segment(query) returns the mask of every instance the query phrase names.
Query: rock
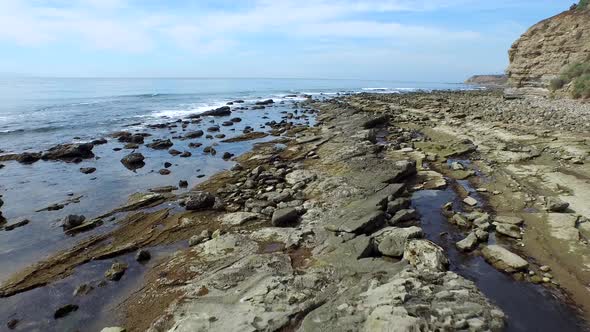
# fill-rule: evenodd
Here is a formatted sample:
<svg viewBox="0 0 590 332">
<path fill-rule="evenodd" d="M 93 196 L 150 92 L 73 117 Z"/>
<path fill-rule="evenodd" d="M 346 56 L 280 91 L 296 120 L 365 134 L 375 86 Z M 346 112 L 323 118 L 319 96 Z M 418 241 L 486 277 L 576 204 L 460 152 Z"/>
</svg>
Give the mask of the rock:
<svg viewBox="0 0 590 332">
<path fill-rule="evenodd" d="M 73 293 L 73 296 L 80 296 L 85 295 L 89 293 L 95 288 L 90 285 L 85 283 L 76 287 L 76 288 Z"/>
<path fill-rule="evenodd" d="M 8 321 L 6 325 L 7 325 L 7 328 L 11 330 L 15 329 L 20 321 L 17 319 L 12 319 Z"/>
<path fill-rule="evenodd" d="M 120 327 L 105 327 L 99 332 L 126 332 L 128 331 L 124 328 Z"/>
<path fill-rule="evenodd" d="M 249 221 L 257 219 L 260 216 L 256 213 L 248 212 L 236 212 L 234 213 L 230 213 L 226 214 L 221 217 L 221 222 L 224 224 L 234 226 L 239 226 Z"/>
<path fill-rule="evenodd" d="M 68 304 L 57 309 L 54 313 L 54 319 L 59 319 L 68 316 L 69 314 L 78 310 L 78 305 Z"/>
<path fill-rule="evenodd" d="M 191 157 L 192 155 L 192 153 L 188 151 L 184 151 L 181 155 L 180 153 L 180 157 L 183 158 Z"/>
<path fill-rule="evenodd" d="M 466 204 L 470 206 L 476 206 L 478 203 L 478 201 L 472 197 L 468 196 L 462 201 Z"/>
<path fill-rule="evenodd" d="M 173 146 L 173 142 L 171 140 L 167 139 L 157 139 L 153 141 L 151 142 L 153 143 L 147 144 L 147 147 L 158 150 L 163 150 L 168 149 Z"/>
<path fill-rule="evenodd" d="M 226 116 L 231 115 L 231 108 L 228 106 L 225 106 L 215 109 L 201 113 L 202 116 Z"/>
<path fill-rule="evenodd" d="M 198 131 L 194 131 L 186 133 L 184 136 L 187 139 L 193 139 L 201 137 L 205 134 L 204 133 L 202 130 L 196 130 Z"/>
<path fill-rule="evenodd" d="M 19 163 L 26 164 L 31 164 L 41 159 L 41 153 L 33 153 L 26 152 L 19 154 L 16 158 L 16 159 Z"/>
<path fill-rule="evenodd" d="M 278 209 L 273 213 L 271 223 L 272 221 L 273 226 L 278 227 L 287 227 L 293 224 L 298 220 L 299 216 L 299 212 L 294 208 L 286 208 L 284 209 Z"/>
<path fill-rule="evenodd" d="M 547 209 L 551 212 L 561 213 L 566 212 L 569 206 L 569 203 L 561 201 L 560 199 L 551 197 L 547 199 Z"/>
<path fill-rule="evenodd" d="M 20 219 L 11 224 L 4 226 L 4 230 L 7 231 L 11 231 L 15 229 L 26 225 L 30 223 L 29 219 L 21 218 Z M 0 218 L 4 218 L 2 217 L 0 216 Z"/>
<path fill-rule="evenodd" d="M 205 230 L 200 233 L 202 234 L 192 236 L 189 240 L 189 246 L 194 246 L 202 243 L 210 239 L 211 237 L 211 235 L 209 231 L 207 230 Z"/>
<path fill-rule="evenodd" d="M 456 243 L 456 246 L 459 250 L 464 251 L 470 251 L 474 249 L 478 245 L 478 241 L 479 239 L 474 232 L 471 232 L 467 237 L 460 241 Z"/>
<path fill-rule="evenodd" d="M 93 145 L 89 143 L 82 143 L 78 144 L 63 144 L 57 145 L 51 148 L 44 153 L 41 157 L 44 160 L 57 160 L 72 161 L 78 158 L 86 159 L 95 157 L 93 153 L 92 154 Z"/>
<path fill-rule="evenodd" d="M 488 231 L 480 228 L 479 228 L 474 231 L 474 232 L 479 241 L 481 241 L 483 242 L 488 240 L 489 236 L 489 235 Z"/>
<path fill-rule="evenodd" d="M 409 239 L 421 238 L 423 235 L 422 229 L 415 226 L 406 228 L 388 227 L 379 231 L 373 235 L 373 241 L 376 250 L 384 256 L 397 257 L 403 256 L 406 244 Z"/>
<path fill-rule="evenodd" d="M 184 201 L 186 210 L 196 211 L 197 210 L 204 210 L 209 209 L 213 207 L 215 203 L 215 196 L 210 193 L 203 191 L 192 191 Z"/>
<path fill-rule="evenodd" d="M 254 104 L 257 105 L 264 105 L 264 106 L 273 104 L 274 102 L 274 100 L 272 99 L 266 99 L 268 100 L 258 101 Z"/>
<path fill-rule="evenodd" d="M 147 261 L 151 259 L 151 255 L 149 251 L 142 249 L 141 249 L 136 253 L 135 258 L 135 260 L 139 262 L 143 262 Z"/>
<path fill-rule="evenodd" d="M 168 169 L 161 169 L 157 172 L 162 175 L 167 175 L 171 174 L 171 171 Z"/>
<path fill-rule="evenodd" d="M 300 182 L 307 183 L 314 180 L 317 177 L 315 173 L 311 171 L 307 170 L 295 170 L 285 175 L 285 180 L 289 185 L 293 185 Z"/>
<path fill-rule="evenodd" d="M 528 262 L 519 256 L 498 245 L 487 245 L 482 250 L 482 254 L 486 260 L 492 265 L 498 269 L 508 272 L 515 272 L 519 271 L 524 270 L 529 266 Z"/>
<path fill-rule="evenodd" d="M 169 154 L 173 156 L 180 155 L 182 152 L 175 149 L 170 149 L 168 152 Z"/>
<path fill-rule="evenodd" d="M 90 142 L 95 146 L 98 145 L 102 145 L 108 143 L 107 139 L 103 138 L 99 138 L 101 139 L 96 139 Z"/>
<path fill-rule="evenodd" d="M 233 157 L 233 154 L 228 152 L 225 152 L 222 157 L 222 159 L 227 160 L 228 160 Z"/>
<path fill-rule="evenodd" d="M 397 198 L 387 204 L 387 213 L 388 213 L 392 215 L 396 214 L 400 210 L 409 208 L 411 204 L 411 202 L 408 198 L 402 197 L 401 198 Z"/>
<path fill-rule="evenodd" d="M 469 227 L 470 225 L 470 224 L 467 218 L 466 218 L 462 215 L 458 213 L 456 214 L 454 214 L 450 221 L 452 223 L 457 225 L 461 227 Z"/>
<path fill-rule="evenodd" d="M 84 174 L 90 174 L 95 172 L 96 170 L 96 168 L 92 167 L 86 167 L 84 168 L 80 168 L 80 172 Z"/>
<path fill-rule="evenodd" d="M 172 166 L 173 165 L 169 162 L 165 162 L 164 164 L 164 168 L 168 168 Z"/>
<path fill-rule="evenodd" d="M 412 240 L 407 243 L 404 251 L 403 258 L 413 266 L 420 270 L 446 271 L 449 264 L 449 262 L 444 253 L 444 249 L 429 240 Z"/>
<path fill-rule="evenodd" d="M 177 185 L 181 188 L 185 188 L 188 187 L 188 181 L 184 180 L 180 180 L 179 183 L 179 185 Z"/>
<path fill-rule="evenodd" d="M 114 262 L 109 269 L 105 273 L 105 278 L 106 278 L 113 281 L 117 281 L 121 279 L 128 267 L 127 264 L 119 262 Z"/>
<path fill-rule="evenodd" d="M 508 224 L 495 222 L 494 225 L 496 229 L 496 233 L 507 236 L 513 238 L 518 239 L 522 238 L 519 227 L 513 224 Z"/>
<path fill-rule="evenodd" d="M 389 224 L 392 225 L 397 225 L 397 224 L 405 222 L 419 219 L 419 216 L 416 210 L 412 209 L 402 209 L 395 213 L 395 215 L 389 220 Z"/>
<path fill-rule="evenodd" d="M 127 168 L 131 170 L 139 169 L 145 165 L 144 161 L 145 157 L 140 153 L 132 153 L 128 155 L 121 159 L 121 163 Z"/>
<path fill-rule="evenodd" d="M 451 169 L 455 171 L 464 170 L 465 170 L 465 167 L 459 162 L 452 162 L 450 166 Z"/>
<path fill-rule="evenodd" d="M 219 126 L 210 126 L 212 127 L 208 127 L 207 130 L 209 132 L 217 132 L 221 129 L 220 128 Z"/>
<path fill-rule="evenodd" d="M 160 187 L 150 188 L 149 191 L 155 193 L 168 193 L 178 189 L 178 187 L 172 186 L 164 186 Z"/>
<path fill-rule="evenodd" d="M 524 222 L 524 220 L 522 218 L 513 216 L 496 216 L 494 219 L 495 222 L 499 223 L 517 225 L 521 226 Z"/>
<path fill-rule="evenodd" d="M 86 219 L 85 216 L 81 215 L 69 215 L 64 218 L 64 219 L 62 223 L 62 226 L 64 230 L 68 230 L 81 225 Z"/>
</svg>

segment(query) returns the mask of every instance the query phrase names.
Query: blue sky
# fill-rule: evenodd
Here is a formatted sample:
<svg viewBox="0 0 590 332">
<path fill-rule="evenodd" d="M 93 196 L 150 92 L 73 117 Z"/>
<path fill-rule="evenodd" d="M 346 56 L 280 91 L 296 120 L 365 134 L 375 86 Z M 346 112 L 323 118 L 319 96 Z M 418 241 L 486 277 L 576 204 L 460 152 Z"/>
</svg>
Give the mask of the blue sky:
<svg viewBox="0 0 590 332">
<path fill-rule="evenodd" d="M 568 8 L 573 0 L 363 0 L 243 0 L 237 1 L 219 0 L 0 0 L 0 73 L 43 76 L 85 77 L 242 77 L 348 78 L 443 82 L 457 82 L 475 73 L 501 73 L 507 65 L 507 49 L 528 27 L 542 19 L 555 15 Z"/>
</svg>

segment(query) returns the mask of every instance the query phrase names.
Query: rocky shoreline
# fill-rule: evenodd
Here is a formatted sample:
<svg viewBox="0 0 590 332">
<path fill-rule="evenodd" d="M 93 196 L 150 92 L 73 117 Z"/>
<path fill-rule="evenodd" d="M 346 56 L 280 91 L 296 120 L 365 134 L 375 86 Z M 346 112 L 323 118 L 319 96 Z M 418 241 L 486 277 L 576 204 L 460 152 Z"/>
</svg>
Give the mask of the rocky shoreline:
<svg viewBox="0 0 590 332">
<path fill-rule="evenodd" d="M 9 297 L 71 277 L 79 267 L 94 261 L 112 261 L 103 278 L 116 282 L 140 262 L 150 260 L 154 247 L 176 245 L 175 253 L 154 259 L 139 286 L 116 305 L 117 323 L 128 331 L 231 331 L 263 331 L 388 330 L 451 330 L 490 331 L 513 330 L 526 317 L 515 317 L 478 288 L 482 286 L 457 272 L 457 257 L 482 257 L 497 269 L 500 282 L 521 285 L 533 284 L 581 307 L 587 317 L 586 282 L 589 275 L 580 263 L 590 258 L 586 234 L 588 222 L 584 200 L 587 184 L 570 178 L 585 179 L 590 172 L 585 163 L 588 154 L 587 123 L 575 120 L 589 115 L 581 111 L 556 112 L 560 102 L 533 100 L 504 100 L 498 92 L 437 92 L 404 94 L 362 94 L 319 101 L 309 100 L 302 106 L 317 117 L 315 126 L 291 126 L 288 114 L 284 122 L 272 128 L 283 137 L 255 145 L 253 150 L 234 159 L 237 165 L 206 180 L 187 192 L 177 194 L 164 189 L 131 197 L 129 203 L 113 211 L 128 213 L 112 231 L 90 237 L 72 247 L 20 272 L 0 286 L 1 297 Z M 422 192 L 435 193 L 450 189 L 458 198 L 431 211 L 446 218 L 450 231 L 433 234 L 425 217 L 417 211 L 415 196 Z M 93 287 L 102 287 L 88 279 L 76 288 L 77 295 L 91 297 Z M 58 311 L 64 316 L 79 309 L 75 298 Z M 572 308 L 572 324 L 581 323 Z M 133 258 L 122 262 L 117 259 L 130 254 Z"/>
</svg>

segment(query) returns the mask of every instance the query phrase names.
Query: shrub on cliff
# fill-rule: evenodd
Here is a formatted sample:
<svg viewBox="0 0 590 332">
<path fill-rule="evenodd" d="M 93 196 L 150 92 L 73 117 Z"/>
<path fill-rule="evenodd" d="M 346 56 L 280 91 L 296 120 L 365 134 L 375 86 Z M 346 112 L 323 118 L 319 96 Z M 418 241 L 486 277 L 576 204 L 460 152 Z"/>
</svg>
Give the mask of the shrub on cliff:
<svg viewBox="0 0 590 332">
<path fill-rule="evenodd" d="M 578 3 L 577 9 L 584 9 L 588 8 L 590 4 L 590 0 L 580 0 L 579 5 Z"/>
<path fill-rule="evenodd" d="M 553 92 L 562 88 L 567 84 L 572 83 L 571 88 L 572 97 L 576 98 L 590 98 L 590 58 L 587 61 L 583 62 L 574 63 L 564 68 L 558 78 L 551 80 L 549 86 Z"/>
</svg>

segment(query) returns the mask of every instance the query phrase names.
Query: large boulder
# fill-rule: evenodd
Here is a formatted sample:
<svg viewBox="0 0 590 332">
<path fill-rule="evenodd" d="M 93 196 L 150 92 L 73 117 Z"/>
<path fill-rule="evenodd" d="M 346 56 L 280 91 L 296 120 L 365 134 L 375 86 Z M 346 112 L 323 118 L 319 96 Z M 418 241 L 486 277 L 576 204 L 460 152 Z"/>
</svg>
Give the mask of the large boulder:
<svg viewBox="0 0 590 332">
<path fill-rule="evenodd" d="M 144 161 L 145 157 L 140 153 L 132 153 L 128 155 L 121 159 L 121 163 L 127 168 L 131 170 L 134 170 L 142 167 L 145 165 Z"/>
<path fill-rule="evenodd" d="M 62 226 L 64 230 L 68 230 L 81 225 L 85 220 L 85 216 L 81 215 L 69 215 L 64 218 L 64 219 L 62 223 Z"/>
<path fill-rule="evenodd" d="M 414 226 L 406 228 L 390 227 L 382 229 L 373 235 L 373 242 L 376 250 L 384 256 L 397 257 L 402 257 L 408 240 L 422 237 L 423 233 L 421 228 Z"/>
<path fill-rule="evenodd" d="M 95 157 L 92 151 L 94 145 L 90 143 L 77 143 L 73 144 L 63 144 L 57 145 L 51 148 L 41 155 L 41 159 L 46 160 L 55 160 L 74 161 L 78 159 L 86 159 Z"/>
<path fill-rule="evenodd" d="M 208 111 L 201 113 L 202 116 L 226 116 L 231 115 L 231 110 L 229 106 L 224 106 L 219 108 Z"/>
<path fill-rule="evenodd" d="M 188 197 L 184 200 L 186 210 L 196 211 L 197 210 L 204 210 L 212 208 L 215 204 L 215 197 L 213 194 L 203 191 L 194 191 L 189 193 Z"/>
<path fill-rule="evenodd" d="M 171 140 L 167 139 L 156 139 L 151 143 L 147 144 L 147 146 L 153 149 L 160 150 L 168 149 L 173 146 L 173 142 Z"/>
<path fill-rule="evenodd" d="M 444 253 L 444 249 L 429 240 L 420 239 L 422 240 L 412 240 L 407 243 L 404 251 L 403 258 L 413 266 L 420 270 L 446 271 L 450 263 Z"/>
<path fill-rule="evenodd" d="M 528 262 L 519 256 L 502 247 L 498 245 L 488 245 L 482 249 L 482 254 L 486 260 L 495 267 L 500 270 L 508 272 L 514 272 L 526 269 L 528 266 Z"/>
<path fill-rule="evenodd" d="M 297 222 L 299 216 L 299 212 L 294 208 L 286 208 L 277 210 L 273 213 L 272 222 L 273 226 L 280 227 L 286 227 L 292 225 Z"/>
</svg>

